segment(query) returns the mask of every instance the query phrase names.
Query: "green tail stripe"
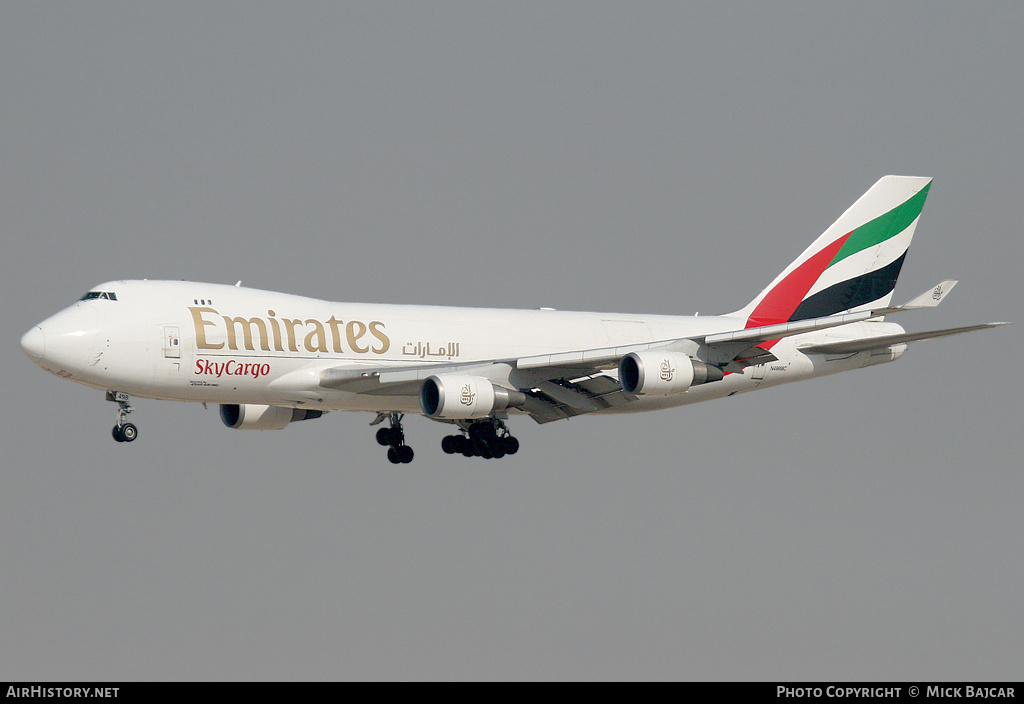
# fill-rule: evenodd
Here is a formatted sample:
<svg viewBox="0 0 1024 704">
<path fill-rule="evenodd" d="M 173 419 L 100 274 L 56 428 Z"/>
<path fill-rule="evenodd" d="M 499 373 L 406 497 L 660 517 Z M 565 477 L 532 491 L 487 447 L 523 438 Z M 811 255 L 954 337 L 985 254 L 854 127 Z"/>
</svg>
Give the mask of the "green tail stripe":
<svg viewBox="0 0 1024 704">
<path fill-rule="evenodd" d="M 931 184 L 930 181 L 924 188 L 901 205 L 871 221 L 853 230 L 844 245 L 836 255 L 829 266 L 834 265 L 847 257 L 874 245 L 878 244 L 902 232 L 920 215 Z"/>
</svg>

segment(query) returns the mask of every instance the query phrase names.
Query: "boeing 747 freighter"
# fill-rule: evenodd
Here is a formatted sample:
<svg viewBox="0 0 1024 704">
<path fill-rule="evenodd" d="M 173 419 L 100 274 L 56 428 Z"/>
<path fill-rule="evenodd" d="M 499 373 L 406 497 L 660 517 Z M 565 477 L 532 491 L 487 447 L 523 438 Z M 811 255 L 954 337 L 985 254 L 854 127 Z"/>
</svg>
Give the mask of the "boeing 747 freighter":
<svg viewBox="0 0 1024 704">
<path fill-rule="evenodd" d="M 520 445 L 505 423 L 512 414 L 528 415 L 540 424 L 581 415 L 659 410 L 887 362 L 900 358 L 910 342 L 992 327 L 1000 322 L 910 334 L 883 316 L 937 306 L 957 282 L 945 280 L 901 306 L 889 302 L 930 187 L 930 178 L 885 176 L 872 187 L 744 308 L 724 315 L 683 316 L 342 303 L 226 285 L 176 281 L 117 280 L 97 286 L 72 305 L 31 328 L 21 339 L 22 350 L 38 365 L 63 378 L 103 391 L 120 406 L 112 437 L 119 442 L 134 442 L 139 429 L 127 420 L 130 396 L 220 404 L 222 422 L 233 429 L 277 429 L 336 410 L 372 412 L 377 438 L 392 463 L 408 463 L 414 458 L 401 421 L 413 412 L 453 427 L 441 444 L 445 453 L 494 458 L 517 452 Z"/>
</svg>

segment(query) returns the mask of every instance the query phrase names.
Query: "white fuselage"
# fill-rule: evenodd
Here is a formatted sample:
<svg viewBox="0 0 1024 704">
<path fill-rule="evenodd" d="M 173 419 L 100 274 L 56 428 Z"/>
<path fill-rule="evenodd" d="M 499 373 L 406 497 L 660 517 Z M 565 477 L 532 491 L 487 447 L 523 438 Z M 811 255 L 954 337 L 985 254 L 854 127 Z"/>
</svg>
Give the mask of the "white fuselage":
<svg viewBox="0 0 1024 704">
<path fill-rule="evenodd" d="M 302 405 L 323 410 L 420 412 L 417 396 L 369 394 L 317 386 L 320 372 L 327 369 L 379 372 L 393 368 L 480 363 L 700 336 L 744 327 L 741 319 L 725 316 L 672 316 L 428 306 L 339 303 L 227 285 L 169 281 L 117 281 L 96 287 L 115 296 L 82 300 L 40 323 L 23 337 L 22 346 L 39 365 L 64 378 L 99 389 L 150 398 L 235 404 Z M 695 402 L 896 359 L 906 346 L 900 345 L 882 351 L 837 355 L 805 355 L 797 349 L 802 344 L 903 331 L 893 323 L 867 322 L 781 339 L 771 350 L 778 360 L 748 368 L 743 372 L 669 396 L 647 396 L 603 412 L 645 411 Z"/>
</svg>

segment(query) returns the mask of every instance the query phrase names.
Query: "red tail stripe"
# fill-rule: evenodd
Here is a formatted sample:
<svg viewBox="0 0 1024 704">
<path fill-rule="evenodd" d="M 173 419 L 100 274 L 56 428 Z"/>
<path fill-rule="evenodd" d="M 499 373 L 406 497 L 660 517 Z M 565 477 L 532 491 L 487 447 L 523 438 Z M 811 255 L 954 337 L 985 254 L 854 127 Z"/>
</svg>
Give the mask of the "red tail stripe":
<svg viewBox="0 0 1024 704">
<path fill-rule="evenodd" d="M 772 289 L 766 295 L 757 305 L 748 318 L 745 328 L 759 327 L 787 322 L 813 285 L 832 261 L 852 233 L 850 231 L 809 258 L 790 273 Z"/>
</svg>

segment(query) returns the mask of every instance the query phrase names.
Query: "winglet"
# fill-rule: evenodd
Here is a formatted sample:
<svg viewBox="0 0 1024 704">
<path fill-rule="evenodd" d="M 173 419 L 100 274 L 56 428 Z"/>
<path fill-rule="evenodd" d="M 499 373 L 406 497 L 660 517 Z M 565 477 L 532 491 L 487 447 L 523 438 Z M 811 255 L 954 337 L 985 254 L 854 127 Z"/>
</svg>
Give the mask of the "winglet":
<svg viewBox="0 0 1024 704">
<path fill-rule="evenodd" d="M 959 282 L 956 280 L 944 280 L 928 291 L 923 293 L 899 307 L 899 310 L 909 310 L 936 307 L 954 287 Z"/>
</svg>

